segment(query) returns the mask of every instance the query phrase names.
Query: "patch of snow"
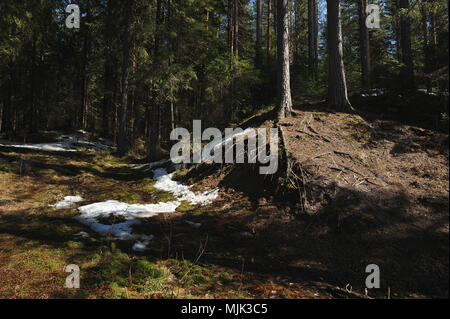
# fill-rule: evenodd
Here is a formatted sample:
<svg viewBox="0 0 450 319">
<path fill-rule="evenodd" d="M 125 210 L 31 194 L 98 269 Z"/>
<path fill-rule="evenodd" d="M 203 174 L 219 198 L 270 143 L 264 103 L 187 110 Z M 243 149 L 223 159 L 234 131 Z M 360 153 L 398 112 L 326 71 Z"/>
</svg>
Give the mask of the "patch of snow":
<svg viewBox="0 0 450 319">
<path fill-rule="evenodd" d="M 191 226 L 197 229 L 201 227 L 202 224 L 201 223 L 197 223 L 187 220 L 185 220 L 186 223 Z"/>
<path fill-rule="evenodd" d="M 57 209 L 68 209 L 76 207 L 76 203 L 83 201 L 83 198 L 80 196 L 65 196 L 63 200 L 58 202 L 54 205 L 49 205 L 56 208 Z"/>
<path fill-rule="evenodd" d="M 74 235 L 80 237 L 85 238 L 89 238 L 90 236 L 87 232 L 81 231 L 78 233 Z"/>
<path fill-rule="evenodd" d="M 158 168 L 153 171 L 154 177 L 157 181 L 154 185 L 155 188 L 166 191 L 171 193 L 180 201 L 187 201 L 194 205 L 201 205 L 203 206 L 209 204 L 217 198 L 219 189 L 215 189 L 210 191 L 206 191 L 202 193 L 196 194 L 190 190 L 191 186 L 182 185 L 181 183 L 173 180 L 172 178 L 175 173 L 168 174 L 166 170 L 162 168 Z"/>
<path fill-rule="evenodd" d="M 172 180 L 173 174 L 169 174 L 164 168 L 158 168 L 153 171 L 153 178 L 156 179 L 155 188 L 169 192 L 175 196 L 177 200 L 168 202 L 160 202 L 156 204 L 130 204 L 124 203 L 114 200 L 105 201 L 79 207 L 78 209 L 81 214 L 75 218 L 98 233 L 105 236 L 109 235 L 121 239 L 133 238 L 137 240 L 132 249 L 136 251 L 141 251 L 145 250 L 149 243 L 153 239 L 153 235 L 137 234 L 133 234 L 132 226 L 141 223 L 140 218 L 148 218 L 163 213 L 171 213 L 176 211 L 182 201 L 187 201 L 192 204 L 197 205 L 205 205 L 211 203 L 218 195 L 218 189 L 196 194 L 189 189 L 193 186 L 183 185 L 179 182 Z M 107 218 L 111 216 L 120 217 L 125 221 L 110 225 L 106 225 L 97 220 L 100 218 Z M 150 168 L 164 163 L 162 161 L 146 164 Z M 199 228 L 202 224 L 185 221 L 195 228 Z M 138 169 L 139 165 L 133 168 Z"/>
<path fill-rule="evenodd" d="M 145 250 L 150 243 L 150 241 L 155 237 L 152 235 L 143 235 L 139 236 L 141 240 L 138 240 L 132 247 L 133 250 L 136 251 L 141 252 Z"/>
<path fill-rule="evenodd" d="M 65 148 L 70 149 L 84 148 L 103 151 L 112 150 L 112 147 L 106 145 L 99 142 L 92 142 L 88 141 L 76 134 L 70 134 L 68 135 L 63 135 L 58 138 L 65 146 Z M 80 134 L 86 135 L 87 133 L 83 131 L 79 131 Z"/>
<path fill-rule="evenodd" d="M 68 149 L 68 148 L 66 143 L 64 142 L 46 143 L 30 144 L 15 144 L 15 143 L 3 140 L 0 140 L 0 146 L 10 147 L 17 148 L 28 149 L 44 151 L 61 152 L 72 152 L 76 150 Z"/>
<path fill-rule="evenodd" d="M 5 140 L 0 140 L 0 146 L 3 146 L 17 148 L 37 150 L 41 151 L 64 152 L 75 152 L 77 148 L 83 147 L 85 148 L 97 150 L 112 150 L 112 147 L 103 144 L 98 142 L 91 142 L 84 140 L 81 136 L 74 134 L 69 135 L 62 135 L 57 138 L 58 142 L 44 143 L 37 143 L 21 144 L 15 143 Z"/>
<path fill-rule="evenodd" d="M 139 170 L 140 170 L 144 168 L 146 169 L 143 171 L 148 171 L 154 167 L 160 166 L 171 162 L 171 160 L 169 159 L 164 159 L 162 160 L 150 163 L 147 163 L 139 165 L 136 164 L 132 166 L 132 169 Z"/>
<path fill-rule="evenodd" d="M 175 201 L 166 203 L 162 202 L 155 204 L 148 204 L 144 205 L 140 204 L 130 204 L 124 203 L 114 200 L 108 200 L 110 201 L 96 203 L 80 207 L 79 208 L 81 215 L 76 217 L 77 220 L 89 227 L 94 231 L 108 237 L 108 235 L 121 239 L 134 238 L 142 240 L 141 244 L 144 244 L 153 238 L 153 235 L 132 235 L 132 226 L 140 223 L 140 218 L 145 218 L 154 216 L 161 213 L 167 213 L 174 212 L 181 203 Z M 121 217 L 125 219 L 125 221 L 120 223 L 109 225 L 105 225 L 98 221 L 98 218 L 104 217 L 106 218 L 111 216 Z"/>
</svg>

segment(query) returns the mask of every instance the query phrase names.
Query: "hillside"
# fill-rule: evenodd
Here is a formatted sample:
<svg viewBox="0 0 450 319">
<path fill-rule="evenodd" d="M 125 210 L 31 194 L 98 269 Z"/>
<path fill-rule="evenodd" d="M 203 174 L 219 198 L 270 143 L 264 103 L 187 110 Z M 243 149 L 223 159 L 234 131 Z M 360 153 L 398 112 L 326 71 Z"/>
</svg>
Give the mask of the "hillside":
<svg viewBox="0 0 450 319">
<path fill-rule="evenodd" d="M 370 291 L 369 297 L 386 298 L 388 286 L 392 297 L 448 297 L 448 134 L 399 122 L 362 110 L 355 114 L 331 112 L 316 98 L 297 98 L 292 117 L 277 123 L 283 129 L 289 167 L 282 167 L 276 176 L 262 177 L 253 164 L 197 165 L 169 174 L 173 169 L 164 160 L 150 166 L 132 157 L 118 157 L 103 148 L 101 142 L 78 136 L 76 145 L 51 141 L 58 133 L 47 134 L 45 149 L 6 145 L 0 146 L 0 242 L 0 297 L 167 298 L 360 298 L 364 293 L 367 264 L 380 265 L 382 289 Z M 77 263 L 81 270 L 82 289 L 76 291 L 64 289 L 64 266 Z M 273 126 L 273 111 L 262 112 L 242 123 L 242 127 Z M 106 203 L 112 200 L 121 207 L 108 210 Z M 56 143 L 67 150 L 47 149 Z M 90 211 L 104 213 L 93 215 L 83 215 Z"/>
</svg>

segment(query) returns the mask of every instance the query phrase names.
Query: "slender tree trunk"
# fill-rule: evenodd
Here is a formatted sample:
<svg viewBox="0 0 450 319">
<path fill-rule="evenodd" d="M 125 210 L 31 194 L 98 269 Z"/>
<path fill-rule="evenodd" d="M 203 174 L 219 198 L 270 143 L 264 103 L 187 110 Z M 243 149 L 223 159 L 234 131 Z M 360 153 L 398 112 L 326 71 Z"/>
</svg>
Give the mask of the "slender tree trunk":
<svg viewBox="0 0 450 319">
<path fill-rule="evenodd" d="M 238 56 L 239 56 L 239 0 L 234 0 L 234 38 L 235 44 L 234 42 L 235 55 Z"/>
<path fill-rule="evenodd" d="M 401 36 L 400 40 L 402 55 L 402 61 L 405 66 L 405 77 L 406 77 L 404 82 L 409 89 L 414 88 L 414 68 L 412 51 L 411 44 L 411 33 L 410 18 L 406 15 L 402 15 L 400 22 L 401 32 Z M 399 4 L 401 9 L 409 9 L 409 0 L 399 0 Z"/>
<path fill-rule="evenodd" d="M 421 17 L 422 21 L 423 39 L 423 45 L 424 67 L 424 71 L 426 79 L 425 80 L 428 92 L 429 91 L 431 91 L 431 83 L 429 75 L 430 71 L 429 45 L 428 24 L 428 14 L 424 5 L 420 4 Z"/>
<path fill-rule="evenodd" d="M 268 8 L 267 17 L 267 59 L 271 58 L 270 57 L 271 51 L 271 43 L 272 39 L 271 34 L 272 30 L 271 29 L 271 18 L 272 20 L 271 13 L 271 6 L 272 0 L 268 0 L 267 3 Z"/>
<path fill-rule="evenodd" d="M 103 100 L 102 117 L 102 126 L 103 136 L 107 136 L 109 132 L 109 112 L 111 109 L 111 102 L 112 92 L 110 83 L 111 81 L 111 74 L 110 57 L 105 61 L 105 65 L 104 86 L 105 84 Z M 104 55 L 107 56 L 109 55 Z"/>
<path fill-rule="evenodd" d="M 367 17 L 366 9 L 368 5 L 368 0 L 358 0 L 359 23 L 360 41 L 360 51 L 361 67 L 363 88 L 370 88 L 370 68 L 371 70 L 369 39 L 369 31 L 366 25 L 366 21 Z"/>
<path fill-rule="evenodd" d="M 151 116 L 150 138 L 149 145 L 149 158 L 156 158 L 160 156 L 161 147 L 160 146 L 160 105 L 157 99 L 157 92 L 153 86 L 152 91 L 152 104 L 153 104 Z M 160 56 L 159 48 L 160 42 L 160 28 L 162 27 L 164 19 L 163 15 L 162 0 L 157 0 L 156 22 L 157 22 L 155 35 L 154 56 L 155 61 L 154 66 L 157 67 Z"/>
<path fill-rule="evenodd" d="M 262 63 L 262 54 L 263 56 L 262 49 L 262 17 L 263 5 L 262 0 L 257 0 L 256 3 L 257 18 L 256 25 L 256 43 L 256 64 L 259 68 L 260 67 Z"/>
<path fill-rule="evenodd" d="M 88 53 L 90 49 L 90 35 L 88 26 L 84 26 L 83 31 L 84 36 L 83 43 L 83 56 L 81 72 L 82 72 L 81 79 L 81 94 L 80 98 L 79 121 L 78 125 L 85 130 L 87 128 L 88 108 L 87 94 L 88 86 L 89 79 L 87 74 L 88 58 Z M 89 22 L 90 20 L 90 1 L 88 0 L 86 4 L 86 11 L 87 9 L 86 17 L 86 21 Z"/>
<path fill-rule="evenodd" d="M 318 57 L 317 48 L 317 17 L 316 0 L 308 0 L 308 47 L 309 67 L 312 74 L 316 77 L 317 71 L 317 55 Z"/>
<path fill-rule="evenodd" d="M 277 3 L 277 31 L 278 68 L 278 94 L 277 98 L 278 118 L 284 118 L 290 115 L 292 108 L 292 103 L 290 85 L 290 80 L 289 61 L 290 63 L 289 54 L 289 17 L 288 0 L 278 0 Z"/>
<path fill-rule="evenodd" d="M 436 13 L 433 11 L 431 14 L 431 24 L 430 22 L 431 28 L 431 34 L 433 46 L 437 46 L 437 20 Z"/>
<path fill-rule="evenodd" d="M 315 3 L 315 21 L 314 25 L 315 29 L 314 28 L 314 33 L 315 45 L 314 43 L 315 50 L 314 54 L 315 64 L 315 75 L 316 79 L 318 79 L 319 73 L 319 60 L 318 56 L 319 48 L 319 25 L 318 18 L 319 14 L 318 10 L 318 0 Z"/>
<path fill-rule="evenodd" d="M 26 115 L 28 118 L 28 128 L 27 133 L 35 133 L 37 130 L 37 126 L 36 122 L 37 120 L 36 116 L 37 110 L 36 112 L 37 107 L 36 102 L 37 98 L 36 98 L 38 90 L 37 76 L 36 41 L 36 37 L 33 33 L 33 38 L 31 48 L 32 52 L 31 53 L 31 73 L 30 84 L 31 86 L 29 94 L 29 109 Z"/>
<path fill-rule="evenodd" d="M 278 33 L 277 35 L 278 29 L 278 19 L 277 14 L 278 16 L 278 11 L 277 6 L 278 8 L 277 1 L 279 0 L 273 0 L 273 15 L 274 27 L 273 25 L 274 30 L 275 42 L 278 43 Z M 276 49 L 275 54 L 277 54 L 277 50 Z"/>
<path fill-rule="evenodd" d="M 121 155 L 125 154 L 127 150 L 127 131 L 126 127 L 127 119 L 128 89 L 129 66 L 130 54 L 130 35 L 131 13 L 132 15 L 131 9 L 132 1 L 127 1 L 127 7 L 125 31 L 124 35 L 123 44 L 123 55 L 122 70 L 121 101 L 119 117 L 118 149 L 118 153 Z"/>
<path fill-rule="evenodd" d="M 339 0 L 327 0 L 328 46 L 328 62 L 329 66 L 328 83 L 328 102 L 331 107 L 341 111 L 347 111 L 351 110 L 351 105 L 348 98 L 344 65 L 343 58 L 342 34 L 340 16 L 340 7 Z"/>
<path fill-rule="evenodd" d="M 12 128 L 12 118 L 11 114 L 12 104 L 12 86 L 11 84 L 13 80 L 12 75 L 11 76 L 8 81 L 7 79 L 6 86 L 6 92 L 4 100 L 2 115 L 2 131 L 6 133 L 8 140 L 11 136 Z"/>
<path fill-rule="evenodd" d="M 233 20 L 234 12 L 234 7 L 235 1 L 233 0 L 228 0 L 228 36 L 229 46 L 230 56 L 234 54 L 234 18 Z"/>
</svg>

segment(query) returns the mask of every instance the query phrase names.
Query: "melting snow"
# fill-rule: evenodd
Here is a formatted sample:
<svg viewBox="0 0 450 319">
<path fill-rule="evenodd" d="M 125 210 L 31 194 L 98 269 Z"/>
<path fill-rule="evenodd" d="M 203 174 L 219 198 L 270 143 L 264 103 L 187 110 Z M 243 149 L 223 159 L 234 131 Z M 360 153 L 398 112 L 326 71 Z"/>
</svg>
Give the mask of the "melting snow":
<svg viewBox="0 0 450 319">
<path fill-rule="evenodd" d="M 78 233 L 74 235 L 77 236 L 84 238 L 88 238 L 90 237 L 88 233 L 83 231 L 81 231 Z"/>
<path fill-rule="evenodd" d="M 76 207 L 76 203 L 83 201 L 83 198 L 80 196 L 67 196 L 61 201 L 60 201 L 54 205 L 50 205 L 58 209 L 69 209 L 75 207 Z"/>
<path fill-rule="evenodd" d="M 178 199 L 176 201 L 166 202 L 162 202 L 155 204 L 128 204 L 113 200 L 86 205 L 78 208 L 82 215 L 76 217 L 80 222 L 88 226 L 93 230 L 103 235 L 110 235 L 120 239 L 133 238 L 137 240 L 132 249 L 136 251 L 141 251 L 145 250 L 149 243 L 153 239 L 153 235 L 133 234 L 132 226 L 140 223 L 140 219 L 154 216 L 158 214 L 175 212 L 182 201 L 187 201 L 194 205 L 207 205 L 217 198 L 218 194 L 218 189 L 197 194 L 190 190 L 191 186 L 187 186 L 173 180 L 172 179 L 174 173 L 170 174 L 163 168 L 153 170 L 155 182 L 154 187 L 171 193 Z M 120 217 L 124 220 L 118 224 L 106 225 L 99 222 L 98 218 L 107 218 L 111 216 Z M 150 168 L 163 163 L 162 161 L 147 164 Z M 202 224 L 195 224 L 194 227 L 198 227 Z"/>
<path fill-rule="evenodd" d="M 76 150 L 70 149 L 70 147 L 65 141 L 61 142 L 49 143 L 27 144 L 15 144 L 11 142 L 3 140 L 0 140 L 0 146 L 28 149 L 37 150 L 47 151 L 60 152 L 72 152 Z"/>
<path fill-rule="evenodd" d="M 191 186 L 182 185 L 182 184 L 176 181 L 172 180 L 174 173 L 168 174 L 166 170 L 162 168 L 154 169 L 154 177 L 157 181 L 154 185 L 155 188 L 163 190 L 171 193 L 180 201 L 187 201 L 194 205 L 205 205 L 210 204 L 213 200 L 217 198 L 218 194 L 218 189 L 216 189 L 198 194 L 194 193 L 190 190 Z"/>
<path fill-rule="evenodd" d="M 187 220 L 185 220 L 186 223 L 191 226 L 198 229 L 199 228 L 200 228 L 202 224 L 201 223 L 197 223 Z"/>
<path fill-rule="evenodd" d="M 156 162 L 148 163 L 140 165 L 133 165 L 132 169 L 140 170 L 144 168 L 146 169 L 143 171 L 148 171 L 154 167 L 163 165 L 168 163 L 172 161 L 169 159 L 161 160 Z"/>
<path fill-rule="evenodd" d="M 111 150 L 113 147 L 97 142 L 91 142 L 87 141 L 77 134 L 73 134 L 71 135 L 63 135 L 58 138 L 58 142 L 46 143 L 24 144 L 19 144 L 4 140 L 0 140 L 0 146 L 12 147 L 17 148 L 22 148 L 36 150 L 44 151 L 63 152 L 74 152 L 78 148 L 82 147 L 90 149 L 99 150 Z M 85 134 L 85 132 L 81 131 L 80 134 Z"/>
</svg>

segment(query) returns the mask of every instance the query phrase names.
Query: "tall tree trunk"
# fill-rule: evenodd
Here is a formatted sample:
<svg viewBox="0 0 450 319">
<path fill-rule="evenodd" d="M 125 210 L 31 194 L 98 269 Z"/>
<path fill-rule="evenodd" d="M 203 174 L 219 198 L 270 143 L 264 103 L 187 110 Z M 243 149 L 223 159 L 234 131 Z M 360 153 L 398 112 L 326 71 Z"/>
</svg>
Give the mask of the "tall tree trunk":
<svg viewBox="0 0 450 319">
<path fill-rule="evenodd" d="M 360 51 L 361 67 L 363 88 L 370 88 L 370 73 L 371 65 L 370 67 L 371 61 L 370 63 L 369 31 L 366 25 L 366 21 L 367 17 L 366 9 L 368 5 L 368 0 L 358 0 L 359 23 L 360 41 Z"/>
<path fill-rule="evenodd" d="M 277 31 L 278 68 L 278 89 L 277 100 L 278 118 L 284 118 L 290 115 L 292 108 L 292 103 L 290 85 L 290 73 L 289 69 L 290 65 L 289 52 L 289 17 L 288 0 L 277 0 Z"/>
<path fill-rule="evenodd" d="M 111 109 L 112 95 L 112 91 L 110 83 L 111 81 L 111 70 L 110 61 L 111 57 L 110 57 L 106 54 L 104 55 L 108 57 L 108 58 L 105 62 L 104 89 L 103 103 L 102 114 L 102 128 L 103 134 L 104 136 L 108 136 L 109 132 L 109 113 Z"/>
<path fill-rule="evenodd" d="M 12 111 L 11 113 L 12 107 L 12 83 L 13 79 L 11 71 L 9 80 L 6 81 L 6 92 L 5 97 L 3 102 L 2 121 L 2 131 L 6 133 L 8 140 L 11 136 L 12 130 Z"/>
<path fill-rule="evenodd" d="M 84 129 L 88 128 L 87 127 L 88 109 L 87 93 L 89 80 L 87 74 L 88 57 L 88 53 L 90 49 L 90 35 L 88 26 L 83 26 L 83 37 L 84 35 L 83 44 L 83 57 L 81 71 L 82 72 L 81 77 L 81 88 L 80 105 L 78 122 L 78 126 Z M 89 24 L 90 20 L 90 1 L 88 0 L 86 3 L 86 20 Z"/>
<path fill-rule="evenodd" d="M 327 7 L 328 51 L 328 62 L 329 66 L 328 83 L 328 102 L 331 107 L 341 111 L 347 111 L 351 110 L 351 105 L 348 98 L 344 65 L 343 58 L 342 34 L 340 16 L 340 7 L 339 0 L 327 0 Z"/>
<path fill-rule="evenodd" d="M 319 60 L 318 56 L 319 48 L 319 26 L 318 17 L 319 15 L 318 2 L 315 2 L 315 21 L 314 25 L 315 29 L 314 32 L 315 44 L 315 75 L 316 79 L 318 79 L 319 73 Z"/>
<path fill-rule="evenodd" d="M 262 17 L 263 5 L 262 0 L 257 0 L 256 3 L 257 18 L 256 25 L 256 64 L 259 68 L 260 67 L 262 63 Z"/>
<path fill-rule="evenodd" d="M 228 0 L 228 34 L 229 48 L 230 56 L 234 54 L 234 18 L 233 20 L 234 12 L 234 8 L 235 0 Z"/>
<path fill-rule="evenodd" d="M 37 71 L 37 63 L 36 54 L 37 56 L 36 47 L 36 37 L 33 33 L 33 38 L 31 46 L 31 75 L 30 80 L 29 105 L 29 109 L 26 115 L 28 119 L 27 123 L 28 127 L 27 133 L 35 133 L 37 130 L 37 120 L 36 116 L 37 110 L 37 96 L 38 92 Z"/>
<path fill-rule="evenodd" d="M 311 72 L 315 77 L 317 74 L 317 65 L 318 49 L 317 45 L 318 41 L 317 26 L 317 15 L 316 0 L 308 0 L 308 47 L 309 67 Z"/>
<path fill-rule="evenodd" d="M 429 46 L 428 23 L 428 14 L 426 9 L 423 3 L 421 3 L 420 6 L 421 17 L 422 21 L 423 39 L 423 45 L 424 67 L 424 71 L 426 79 L 425 80 L 428 92 L 429 91 L 431 91 L 431 83 L 429 75 L 430 71 L 430 67 Z"/>
<path fill-rule="evenodd" d="M 123 41 L 123 60 L 122 65 L 121 100 L 119 119 L 118 148 L 119 155 L 124 155 L 127 150 L 127 131 L 126 127 L 127 119 L 128 89 L 129 66 L 130 54 L 130 28 L 132 11 L 131 10 L 132 0 L 126 2 L 127 9 L 125 30 Z"/>
<path fill-rule="evenodd" d="M 275 42 L 278 43 L 278 23 L 278 19 L 277 14 L 278 16 L 278 11 L 277 6 L 278 8 L 277 1 L 279 0 L 273 0 L 273 12 L 274 30 Z M 276 49 L 275 54 L 277 54 L 277 50 Z"/>
<path fill-rule="evenodd" d="M 410 19 L 406 12 L 405 14 L 402 14 L 400 22 L 401 34 L 400 42 L 401 42 L 402 61 L 405 66 L 405 82 L 407 87 L 411 89 L 414 87 L 414 68 L 412 51 L 411 44 L 411 32 Z M 409 10 L 409 0 L 399 0 L 399 4 L 401 9 Z"/>
<path fill-rule="evenodd" d="M 154 86 L 154 83 L 151 84 L 153 85 L 152 92 L 152 102 L 153 104 L 151 116 L 151 122 L 149 142 L 149 152 L 148 157 L 152 159 L 160 156 L 161 147 L 160 146 L 160 105 L 157 99 L 157 92 Z M 164 19 L 163 15 L 162 0 L 157 0 L 156 21 L 155 41 L 154 48 L 154 58 L 155 60 L 154 67 L 158 67 L 158 62 L 160 58 L 159 46 L 160 44 L 160 27 L 162 27 Z"/>
<path fill-rule="evenodd" d="M 234 43 L 235 55 L 238 56 L 239 56 L 239 0 L 234 0 Z"/>
<path fill-rule="evenodd" d="M 431 23 L 430 21 L 431 29 L 431 34 L 433 46 L 437 46 L 437 18 L 435 10 L 435 8 L 431 14 Z"/>
<path fill-rule="evenodd" d="M 272 20 L 271 13 L 271 6 L 272 0 L 268 0 L 267 3 L 268 8 L 267 17 L 267 59 L 271 58 L 270 57 L 271 51 L 271 43 L 272 39 L 271 34 L 272 30 L 271 29 L 271 18 Z"/>
</svg>

